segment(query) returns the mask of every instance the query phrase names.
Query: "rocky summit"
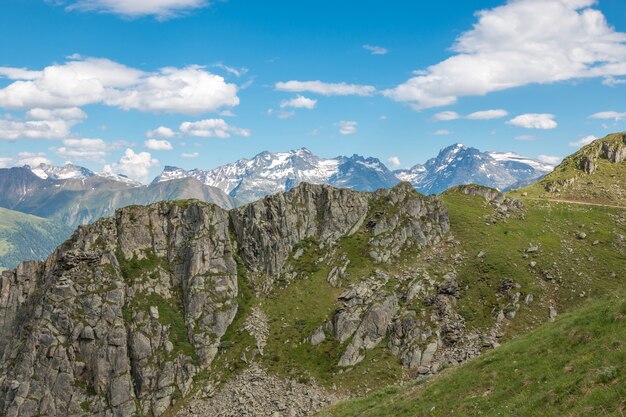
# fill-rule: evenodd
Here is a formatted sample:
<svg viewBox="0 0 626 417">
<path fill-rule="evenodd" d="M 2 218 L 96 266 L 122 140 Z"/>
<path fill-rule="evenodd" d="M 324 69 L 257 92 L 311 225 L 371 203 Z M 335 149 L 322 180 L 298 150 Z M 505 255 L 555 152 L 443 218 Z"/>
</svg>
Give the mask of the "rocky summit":
<svg viewBox="0 0 626 417">
<path fill-rule="evenodd" d="M 371 250 L 366 256 L 375 264 L 394 263 L 405 250 L 420 252 L 444 240 L 449 232 L 448 212 L 438 199 L 417 194 L 408 183 L 372 194 L 318 185 L 303 184 L 287 193 L 279 194 L 231 211 L 198 201 L 164 202 L 145 207 L 135 206 L 118 210 L 114 217 L 101 219 L 92 225 L 82 226 L 44 262 L 25 262 L 2 274 L 0 293 L 1 333 L 0 414 L 8 416 L 101 416 L 162 415 L 214 378 L 212 365 L 228 344 L 222 339 L 242 310 L 242 289 L 263 295 L 290 282 L 308 279 L 294 265 L 311 250 L 323 249 L 330 265 L 339 241 L 359 233 L 367 233 Z M 392 353 L 409 357 L 407 366 L 417 361 L 424 369 L 437 363 L 436 351 L 443 346 L 419 330 L 420 320 L 393 322 L 400 307 L 397 294 L 387 289 L 393 278 L 382 273 L 371 277 L 372 285 L 355 284 L 338 297 L 343 306 L 317 331 L 349 342 L 338 366 L 346 367 L 357 363 L 389 333 L 395 335 Z M 453 310 L 454 292 L 431 285 L 412 290 L 412 294 L 431 293 L 442 323 L 449 327 L 450 341 L 462 337 L 462 326 Z M 329 287 L 344 285 L 345 264 L 328 274 Z M 259 388 L 265 396 L 286 382 L 279 381 Z M 320 397 L 303 408 L 308 412 L 326 403 L 326 397 Z M 251 364 L 263 351 L 257 343 L 247 354 Z M 424 351 L 409 348 L 426 343 Z M 316 248 L 303 247 L 302 242 L 311 242 Z M 319 334 L 306 343 L 319 342 Z"/>
</svg>

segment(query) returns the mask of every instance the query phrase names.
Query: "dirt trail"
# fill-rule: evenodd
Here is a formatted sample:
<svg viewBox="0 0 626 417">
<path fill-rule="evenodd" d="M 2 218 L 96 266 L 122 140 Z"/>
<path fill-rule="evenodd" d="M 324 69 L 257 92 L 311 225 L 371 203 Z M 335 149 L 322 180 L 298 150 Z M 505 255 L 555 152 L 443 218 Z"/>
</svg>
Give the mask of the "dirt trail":
<svg viewBox="0 0 626 417">
<path fill-rule="evenodd" d="M 572 204 L 585 205 L 590 206 L 605 207 L 622 209 L 626 209 L 626 206 L 614 205 L 589 202 L 576 201 L 574 200 L 556 199 L 534 198 L 530 197 L 522 197 L 522 199 L 532 200 L 539 201 L 554 202 Z"/>
</svg>

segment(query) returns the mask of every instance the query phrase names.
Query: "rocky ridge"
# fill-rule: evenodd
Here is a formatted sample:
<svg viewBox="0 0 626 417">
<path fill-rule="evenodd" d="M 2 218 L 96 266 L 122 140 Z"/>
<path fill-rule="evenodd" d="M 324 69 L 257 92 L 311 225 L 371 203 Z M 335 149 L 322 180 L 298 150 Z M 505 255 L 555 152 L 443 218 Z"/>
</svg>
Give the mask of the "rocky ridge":
<svg viewBox="0 0 626 417">
<path fill-rule="evenodd" d="M 70 239 L 62 245 L 44 262 L 25 262 L 15 270 L 2 273 L 0 304 L 2 321 L 0 410 L 7 416 L 65 415 L 128 416 L 138 413 L 159 416 L 193 392 L 196 380 L 206 373 L 221 348 L 221 339 L 238 313 L 239 267 L 248 270 L 249 283 L 259 295 L 304 276 L 289 263 L 303 240 L 315 240 L 321 247 L 333 248 L 341 238 L 363 230 L 370 236 L 372 262 L 387 264 L 406 249 L 421 250 L 440 242 L 449 231 L 446 209 L 436 198 L 419 196 L 408 184 L 371 194 L 304 183 L 288 193 L 279 194 L 230 212 L 202 202 L 164 202 L 145 207 L 135 206 L 118 210 L 115 216 L 78 229 Z M 381 342 L 395 316 L 393 296 L 369 306 L 352 340 L 355 353 Z M 266 331 L 259 325 L 252 326 L 258 343 Z"/>
</svg>

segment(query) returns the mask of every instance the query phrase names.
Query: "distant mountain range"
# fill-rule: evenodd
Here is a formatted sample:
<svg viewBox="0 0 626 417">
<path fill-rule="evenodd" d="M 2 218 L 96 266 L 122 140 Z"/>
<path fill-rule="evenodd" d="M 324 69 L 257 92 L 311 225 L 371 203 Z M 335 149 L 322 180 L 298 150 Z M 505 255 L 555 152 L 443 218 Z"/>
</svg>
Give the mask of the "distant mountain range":
<svg viewBox="0 0 626 417">
<path fill-rule="evenodd" d="M 229 208 L 257 200 L 267 195 L 289 190 L 302 182 L 323 184 L 363 191 L 372 191 L 382 188 L 390 188 L 402 181 L 408 181 L 419 191 L 425 194 L 439 193 L 454 185 L 474 183 L 504 190 L 519 184 L 524 185 L 547 174 L 553 167 L 523 156 L 512 153 L 482 152 L 477 149 L 456 144 L 441 150 L 438 156 L 408 169 L 392 171 L 378 159 L 358 155 L 321 158 L 304 148 L 287 152 L 263 152 L 250 159 L 244 159 L 210 170 L 189 170 L 168 166 L 147 186 L 123 176 L 112 173 L 96 173 L 84 167 L 68 164 L 62 167 L 44 164 L 34 167 L 28 166 L 0 169 L 0 207 L 44 218 L 52 218 L 71 228 L 113 214 L 115 209 L 134 204 L 148 204 L 161 200 L 198 199 Z"/>
<path fill-rule="evenodd" d="M 321 158 L 304 148 L 292 151 L 277 153 L 263 152 L 250 159 L 244 159 L 207 171 L 199 169 L 189 170 L 168 166 L 151 184 L 157 184 L 181 178 L 194 178 L 206 185 L 219 188 L 240 203 L 252 202 L 266 195 L 288 190 L 302 182 L 318 183 L 364 191 L 372 191 L 382 188 L 389 188 L 401 181 L 411 182 L 416 189 L 425 194 L 436 194 L 456 185 L 474 183 L 503 190 L 538 179 L 550 172 L 555 167 L 515 153 L 485 152 L 458 143 L 444 149 L 435 157 L 422 164 L 418 164 L 409 169 L 391 171 L 377 158 L 367 158 L 357 155 L 327 159 Z"/>
</svg>

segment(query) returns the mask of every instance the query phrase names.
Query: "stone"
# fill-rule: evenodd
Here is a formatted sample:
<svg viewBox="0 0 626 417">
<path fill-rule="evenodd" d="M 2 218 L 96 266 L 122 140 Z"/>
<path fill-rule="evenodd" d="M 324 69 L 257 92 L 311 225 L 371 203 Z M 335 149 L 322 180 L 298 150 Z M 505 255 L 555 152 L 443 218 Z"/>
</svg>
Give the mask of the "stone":
<svg viewBox="0 0 626 417">
<path fill-rule="evenodd" d="M 308 342 L 315 346 L 319 345 L 320 344 L 326 339 L 326 335 L 321 327 L 319 327 L 313 331 L 309 336 L 308 338 Z"/>
<path fill-rule="evenodd" d="M 556 309 L 552 306 L 550 306 L 549 309 L 549 321 L 554 322 L 558 314 Z"/>
</svg>

